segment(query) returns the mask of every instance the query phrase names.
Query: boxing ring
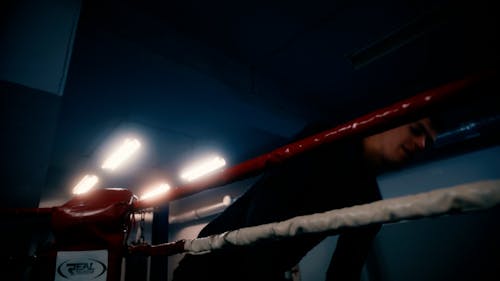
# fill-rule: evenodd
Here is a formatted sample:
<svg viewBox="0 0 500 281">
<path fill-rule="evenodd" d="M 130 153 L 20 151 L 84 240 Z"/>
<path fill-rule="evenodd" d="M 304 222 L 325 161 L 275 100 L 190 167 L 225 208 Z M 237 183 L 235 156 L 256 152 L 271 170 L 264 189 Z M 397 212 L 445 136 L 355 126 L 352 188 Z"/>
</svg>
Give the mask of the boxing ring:
<svg viewBox="0 0 500 281">
<path fill-rule="evenodd" d="M 139 200 L 130 191 L 123 189 L 103 189 L 94 191 L 87 195 L 77 196 L 61 206 L 49 208 L 13 209 L 1 211 L 12 216 L 51 216 L 51 227 L 54 233 L 55 243 L 43 256 L 50 269 L 42 274 L 53 276 L 55 267 L 58 274 L 65 274 L 61 266 L 55 266 L 60 252 L 66 253 L 91 250 L 98 251 L 105 249 L 107 262 L 103 267 L 106 272 L 103 280 L 116 281 L 123 277 L 123 257 L 134 255 L 151 256 L 169 256 L 183 253 L 204 254 L 217 249 L 247 245 L 267 239 L 277 239 L 309 233 L 336 233 L 345 229 L 374 224 L 386 224 L 488 209 L 500 205 L 500 180 L 479 181 L 418 194 L 382 200 L 371 203 L 311 215 L 301 216 L 278 222 L 245 228 L 196 239 L 185 239 L 157 245 L 152 245 L 144 243 L 129 245 L 127 243 L 134 215 L 163 205 L 171 201 L 189 196 L 207 189 L 214 188 L 254 176 L 271 166 L 278 165 L 293 157 L 340 139 L 356 135 L 367 135 L 437 111 L 450 100 L 459 97 L 469 88 L 495 76 L 497 73 L 482 73 L 448 83 L 362 116 L 333 128 L 278 148 L 268 153 L 246 161 L 215 174 L 202 181 L 194 182 L 172 189 L 161 197 L 151 200 Z"/>
</svg>

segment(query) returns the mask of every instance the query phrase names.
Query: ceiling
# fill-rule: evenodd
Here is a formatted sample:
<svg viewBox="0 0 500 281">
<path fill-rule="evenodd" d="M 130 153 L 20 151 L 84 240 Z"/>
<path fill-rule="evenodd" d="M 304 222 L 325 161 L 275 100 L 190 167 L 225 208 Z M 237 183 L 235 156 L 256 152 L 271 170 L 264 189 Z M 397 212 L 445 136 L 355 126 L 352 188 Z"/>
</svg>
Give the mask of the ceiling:
<svg viewBox="0 0 500 281">
<path fill-rule="evenodd" d="M 224 155 L 230 166 L 269 151 L 285 143 L 308 122 L 324 118 L 339 123 L 452 80 L 485 68 L 496 67 L 498 59 L 497 13 L 486 0 L 463 3 L 459 1 L 257 1 L 202 1 L 198 0 L 160 1 L 153 0 L 97 1 L 86 0 L 82 4 L 64 92 L 61 101 L 45 184 L 41 192 L 42 204 L 50 206 L 69 199 L 72 185 L 85 173 L 98 173 L 101 187 L 126 187 L 137 194 L 153 180 L 165 179 L 175 186 L 179 184 L 178 171 L 191 159 L 208 151 L 216 151 Z M 105 173 L 99 168 L 107 149 L 119 137 L 132 133 L 143 141 L 143 150 L 134 163 L 119 173 Z"/>
</svg>

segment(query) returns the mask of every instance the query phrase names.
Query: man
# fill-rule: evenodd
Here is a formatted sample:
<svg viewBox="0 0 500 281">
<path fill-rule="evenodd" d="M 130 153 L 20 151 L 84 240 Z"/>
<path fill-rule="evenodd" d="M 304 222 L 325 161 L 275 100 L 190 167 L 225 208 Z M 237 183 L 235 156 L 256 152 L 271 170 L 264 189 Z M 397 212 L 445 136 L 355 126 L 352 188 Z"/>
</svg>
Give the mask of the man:
<svg viewBox="0 0 500 281">
<path fill-rule="evenodd" d="M 285 220 L 296 216 L 317 213 L 371 202 L 382 199 L 375 179 L 379 173 L 399 167 L 408 161 L 417 153 L 425 149 L 436 138 L 436 131 L 432 128 L 430 118 L 423 119 L 363 138 L 347 138 L 298 156 L 266 172 L 248 191 L 200 231 L 199 237 L 215 234 L 250 226 Z M 326 276 L 326 280 L 359 280 L 364 261 L 374 238 L 380 229 L 380 224 L 335 233 L 303 235 L 291 238 L 262 242 L 249 246 L 220 250 L 204 255 L 186 255 L 174 272 L 174 281 L 189 280 L 285 280 L 285 273 L 298 263 L 306 253 L 329 235 L 340 234 L 335 251 Z M 326 129 L 325 127 L 307 128 L 300 134 L 300 138 Z"/>
<path fill-rule="evenodd" d="M 430 118 L 424 118 L 414 122 L 377 134 L 367 137 L 363 141 L 363 145 L 365 157 L 371 164 L 374 168 L 383 169 L 397 168 L 406 163 L 416 154 L 422 151 L 432 144 L 437 134 L 436 130 L 434 129 Z"/>
</svg>

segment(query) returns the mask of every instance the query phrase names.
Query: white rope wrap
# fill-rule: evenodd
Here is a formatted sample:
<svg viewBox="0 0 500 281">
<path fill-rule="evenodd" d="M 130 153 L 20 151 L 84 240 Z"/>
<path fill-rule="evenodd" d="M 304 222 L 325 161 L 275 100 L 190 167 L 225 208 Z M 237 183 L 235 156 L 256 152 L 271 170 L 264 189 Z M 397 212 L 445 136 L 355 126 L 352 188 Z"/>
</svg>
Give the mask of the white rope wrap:
<svg viewBox="0 0 500 281">
<path fill-rule="evenodd" d="M 500 204 L 500 180 L 489 180 L 460 185 L 453 187 L 439 189 L 423 193 L 377 201 L 372 203 L 344 208 L 310 215 L 295 217 L 284 221 L 249 227 L 196 239 L 186 240 L 184 247 L 185 251 L 192 254 L 202 254 L 228 246 L 238 246 L 251 244 L 257 241 L 261 240 L 290 237 L 303 233 L 318 233 L 350 227 L 357 227 L 377 223 L 389 223 L 407 220 L 444 215 L 457 212 L 463 212 L 490 208 Z"/>
</svg>

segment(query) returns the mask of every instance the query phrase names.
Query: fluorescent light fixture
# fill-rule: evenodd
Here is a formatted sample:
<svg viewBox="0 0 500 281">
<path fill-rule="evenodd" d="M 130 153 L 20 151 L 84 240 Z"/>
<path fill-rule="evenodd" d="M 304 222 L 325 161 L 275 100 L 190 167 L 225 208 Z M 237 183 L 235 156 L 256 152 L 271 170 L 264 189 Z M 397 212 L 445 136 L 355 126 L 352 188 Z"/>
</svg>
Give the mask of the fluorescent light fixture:
<svg viewBox="0 0 500 281">
<path fill-rule="evenodd" d="M 140 198 L 140 200 L 149 199 L 165 193 L 170 189 L 170 186 L 168 184 L 164 183 L 161 184 L 144 193 Z"/>
<path fill-rule="evenodd" d="M 98 177 L 94 175 L 85 175 L 80 181 L 73 189 L 73 194 L 77 194 L 76 195 L 85 193 L 92 189 L 98 181 Z"/>
<path fill-rule="evenodd" d="M 104 162 L 101 167 L 108 170 L 114 170 L 120 165 L 128 159 L 129 159 L 132 154 L 137 151 L 141 144 L 137 139 L 132 139 L 126 138 L 120 147 L 118 147 Z"/>
<path fill-rule="evenodd" d="M 218 156 L 212 156 L 205 159 L 198 161 L 187 168 L 181 173 L 181 178 L 188 181 L 192 181 L 198 178 L 208 174 L 226 165 L 226 161 L 222 157 Z"/>
</svg>

